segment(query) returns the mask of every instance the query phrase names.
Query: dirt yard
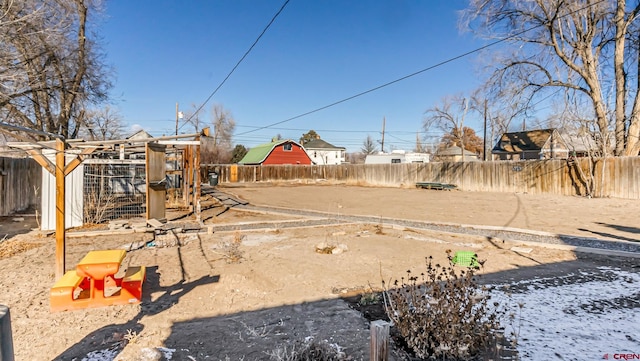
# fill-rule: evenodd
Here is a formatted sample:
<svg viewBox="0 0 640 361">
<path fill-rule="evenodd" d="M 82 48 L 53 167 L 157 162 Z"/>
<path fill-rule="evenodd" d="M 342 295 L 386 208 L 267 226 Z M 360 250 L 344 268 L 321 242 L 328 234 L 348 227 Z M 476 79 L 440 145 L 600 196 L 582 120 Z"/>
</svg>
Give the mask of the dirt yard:
<svg viewBox="0 0 640 361">
<path fill-rule="evenodd" d="M 274 352 L 309 337 L 328 341 L 354 360 L 369 360 L 368 321 L 339 298 L 359 294 L 380 286 L 381 280 L 403 277 L 407 269 L 420 270 L 426 256 L 433 255 L 438 262 L 446 262 L 446 250 L 474 250 L 486 262 L 482 274 L 491 279 L 511 279 L 564 273 L 583 267 L 595 267 L 613 260 L 600 256 L 595 258 L 565 250 L 527 245 L 529 253 L 516 252 L 510 249 L 520 244 L 515 240 L 493 241 L 480 237 L 440 233 L 385 224 L 331 224 L 308 227 L 282 227 L 287 223 L 305 221 L 305 216 L 249 211 L 212 204 L 203 213 L 205 225 L 232 229 L 224 231 L 179 234 L 180 242 L 159 242 L 175 236 L 165 235 L 153 241 L 153 232 L 115 231 L 106 235 L 102 232 L 68 232 L 66 270 L 72 269 L 89 250 L 142 246 L 128 252 L 122 267 L 146 265 L 147 273 L 142 304 L 53 313 L 49 311 L 49 289 L 54 282 L 54 237 L 41 236 L 35 231 L 24 233 L 25 224 L 6 219 L 0 224 L 0 240 L 11 223 L 16 230 L 0 244 L 0 303 L 10 307 L 16 360 L 268 360 Z M 601 199 L 407 189 L 367 188 L 322 185 L 290 186 L 221 187 L 254 205 L 314 210 L 336 214 L 365 215 L 448 223 L 507 227 L 613 240 L 640 241 L 637 217 L 640 212 L 640 202 L 616 199 Z M 315 250 L 320 245 L 341 248 L 341 254 L 323 254 Z M 31 218 L 23 221 L 35 226 Z"/>
</svg>

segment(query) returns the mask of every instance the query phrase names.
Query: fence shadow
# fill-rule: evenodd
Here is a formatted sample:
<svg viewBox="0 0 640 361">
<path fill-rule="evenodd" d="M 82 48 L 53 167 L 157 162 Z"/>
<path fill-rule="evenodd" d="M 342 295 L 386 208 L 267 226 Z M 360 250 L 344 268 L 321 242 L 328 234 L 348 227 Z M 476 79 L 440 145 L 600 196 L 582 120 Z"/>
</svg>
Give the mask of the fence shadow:
<svg viewBox="0 0 640 361">
<path fill-rule="evenodd" d="M 173 305 L 178 302 L 180 298 L 199 286 L 219 282 L 220 275 L 202 277 L 194 281 L 186 282 L 182 280 L 170 286 L 162 287 L 159 281 L 158 265 L 151 267 L 147 267 L 147 272 L 143 289 L 142 301 L 139 313 L 132 319 L 124 323 L 116 323 L 102 327 L 90 333 L 77 343 L 66 350 L 61 354 L 54 358 L 54 360 L 81 360 L 90 352 L 105 349 L 105 345 L 115 348 L 121 347 L 123 340 L 121 337 L 114 337 L 114 335 L 120 335 L 129 330 L 135 333 L 140 333 L 145 327 L 139 322 L 143 317 L 158 314 L 168 309 Z M 151 295 L 162 291 L 162 294 L 152 302 Z M 100 343 L 95 341 L 100 339 Z"/>
</svg>

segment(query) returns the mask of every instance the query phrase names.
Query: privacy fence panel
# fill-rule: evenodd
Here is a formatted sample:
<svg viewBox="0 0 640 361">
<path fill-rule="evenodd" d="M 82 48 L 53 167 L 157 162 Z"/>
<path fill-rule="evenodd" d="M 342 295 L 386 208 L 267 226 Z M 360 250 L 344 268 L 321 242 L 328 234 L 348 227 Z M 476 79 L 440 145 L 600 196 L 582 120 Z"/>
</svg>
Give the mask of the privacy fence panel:
<svg viewBox="0 0 640 361">
<path fill-rule="evenodd" d="M 219 174 L 219 183 L 231 183 L 231 167 L 237 168 L 237 180 L 232 180 L 243 183 L 288 181 L 309 182 L 324 181 L 350 185 L 397 187 L 414 187 L 416 182 L 437 182 L 457 185 L 459 190 L 470 191 L 571 195 L 640 199 L 640 157 L 617 157 L 612 158 L 592 160 L 585 158 L 573 160 L 538 160 L 475 162 L 449 162 L 390 164 L 373 164 L 369 165 L 357 164 L 331 165 L 281 165 L 259 166 L 225 165 L 203 166 L 203 173 L 215 171 Z"/>
<path fill-rule="evenodd" d="M 0 216 L 5 216 L 31 208 L 39 208 L 40 202 L 41 172 L 41 168 L 39 164 L 33 160 L 28 158 L 10 158 L 0 157 Z"/>
</svg>

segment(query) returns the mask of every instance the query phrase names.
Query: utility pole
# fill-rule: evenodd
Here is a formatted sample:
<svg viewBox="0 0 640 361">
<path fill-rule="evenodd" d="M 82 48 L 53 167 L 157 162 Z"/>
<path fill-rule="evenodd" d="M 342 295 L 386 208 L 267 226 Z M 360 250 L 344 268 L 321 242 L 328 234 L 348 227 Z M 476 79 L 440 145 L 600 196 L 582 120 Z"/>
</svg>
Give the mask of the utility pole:
<svg viewBox="0 0 640 361">
<path fill-rule="evenodd" d="M 179 119 L 179 104 L 180 103 L 176 102 L 176 108 L 175 106 L 176 111 L 175 126 L 175 133 L 176 137 L 178 135 Z"/>
<path fill-rule="evenodd" d="M 386 117 L 383 117 L 382 131 L 381 148 L 381 152 L 384 153 L 384 141 L 385 129 Z"/>
<path fill-rule="evenodd" d="M 483 139 L 483 161 L 487 161 L 487 106 L 487 101 L 485 98 L 484 107 L 484 118 Z"/>
<path fill-rule="evenodd" d="M 461 154 L 461 159 L 463 163 L 464 161 L 464 128 L 463 123 L 464 125 L 464 120 L 467 110 L 467 100 L 465 97 L 463 100 L 463 112 L 462 117 L 460 123 L 460 134 Z"/>
</svg>

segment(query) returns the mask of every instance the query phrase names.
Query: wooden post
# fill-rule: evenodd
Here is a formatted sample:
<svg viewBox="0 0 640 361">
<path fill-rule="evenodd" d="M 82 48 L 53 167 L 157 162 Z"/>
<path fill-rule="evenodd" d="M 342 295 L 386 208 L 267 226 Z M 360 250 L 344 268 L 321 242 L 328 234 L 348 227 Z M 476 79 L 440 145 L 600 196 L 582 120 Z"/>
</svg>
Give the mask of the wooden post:
<svg viewBox="0 0 640 361">
<path fill-rule="evenodd" d="M 5 361 L 14 361 L 14 356 L 11 325 L 10 318 L 10 312 L 8 307 L 4 305 L 0 305 L 0 360 Z"/>
<path fill-rule="evenodd" d="M 201 206 L 200 202 L 201 188 L 201 179 L 200 174 L 201 166 L 200 162 L 201 158 L 200 145 L 196 145 L 198 146 L 193 146 L 194 150 L 193 155 L 194 153 L 194 200 L 196 219 L 199 223 L 201 220 Z"/>
<path fill-rule="evenodd" d="M 55 168 L 56 188 L 56 263 L 56 279 L 60 279 L 64 275 L 65 269 L 65 186 L 65 142 L 57 138 L 56 143 L 56 164 Z"/>
<path fill-rule="evenodd" d="M 370 351 L 370 361 L 387 361 L 389 352 L 389 333 L 390 325 L 388 322 L 381 320 L 378 320 L 371 322 L 370 327 L 371 338 Z"/>
</svg>

